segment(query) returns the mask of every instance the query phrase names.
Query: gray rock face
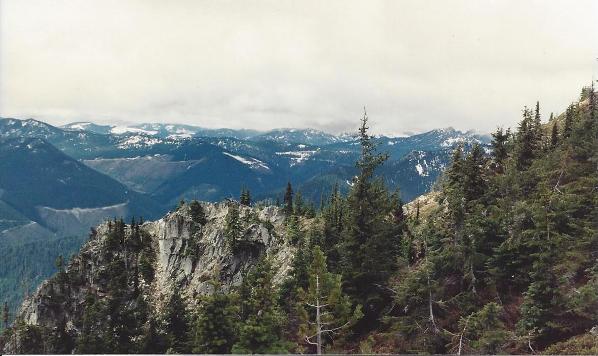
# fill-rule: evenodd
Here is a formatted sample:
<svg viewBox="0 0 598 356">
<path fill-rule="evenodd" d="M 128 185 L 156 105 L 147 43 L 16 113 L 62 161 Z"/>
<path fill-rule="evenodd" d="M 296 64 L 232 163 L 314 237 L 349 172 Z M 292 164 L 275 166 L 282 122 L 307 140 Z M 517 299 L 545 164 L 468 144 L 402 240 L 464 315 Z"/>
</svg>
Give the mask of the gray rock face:
<svg viewBox="0 0 598 356">
<path fill-rule="evenodd" d="M 152 254 L 150 261 L 155 273 L 152 281 L 139 277 L 138 287 L 145 300 L 159 312 L 176 287 L 189 306 L 194 306 L 199 296 L 211 293 L 213 288 L 212 280 L 217 279 L 224 290 L 229 290 L 241 283 L 243 276 L 262 256 L 267 255 L 271 260 L 275 269 L 275 283 L 281 283 L 289 271 L 295 249 L 287 240 L 283 212 L 277 207 L 254 208 L 239 206 L 240 216 L 243 228 L 243 248 L 233 252 L 227 241 L 225 230 L 227 216 L 232 202 L 214 204 L 201 202 L 206 216 L 206 223 L 202 225 L 192 219 L 189 206 L 185 206 L 156 221 L 143 223 L 140 227 L 141 245 L 148 247 Z M 106 222 L 97 227 L 97 233 L 84 245 L 79 254 L 72 259 L 64 274 L 60 273 L 43 283 L 34 294 L 23 303 L 19 316 L 25 323 L 52 328 L 63 322 L 67 328 L 77 332 L 77 320 L 81 319 L 86 295 L 92 293 L 100 299 L 106 296 L 107 287 L 111 282 L 111 269 L 115 261 L 124 261 L 125 271 L 132 274 L 140 268 L 139 254 L 122 247 L 111 235 L 112 223 Z M 127 225 L 125 229 L 126 239 L 132 235 L 131 227 Z"/>
</svg>

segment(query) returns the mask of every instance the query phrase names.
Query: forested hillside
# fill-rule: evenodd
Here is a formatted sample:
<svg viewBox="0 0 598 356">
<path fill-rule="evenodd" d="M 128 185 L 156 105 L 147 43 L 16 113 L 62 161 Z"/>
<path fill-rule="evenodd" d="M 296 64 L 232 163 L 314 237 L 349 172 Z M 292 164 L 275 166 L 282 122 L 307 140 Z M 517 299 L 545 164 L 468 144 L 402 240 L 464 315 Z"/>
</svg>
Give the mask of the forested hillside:
<svg viewBox="0 0 598 356">
<path fill-rule="evenodd" d="M 307 208 L 315 210 L 336 184 L 341 193 L 346 194 L 357 171 L 354 163 L 359 155 L 359 144 L 354 134 L 334 135 L 311 129 L 279 129 L 263 132 L 253 130 L 209 129 L 186 125 L 162 124 L 143 124 L 132 127 L 101 126 L 90 123 L 74 123 L 61 128 L 33 119 L 24 120 L 0 118 L 0 260 L 5 262 L 0 272 L 0 301 L 8 301 L 9 315 L 14 315 L 24 296 L 57 271 L 53 262 L 60 254 L 66 259 L 79 248 L 88 235 L 89 229 L 108 218 L 123 217 L 127 222 L 131 217 L 157 218 L 171 209 L 183 198 L 214 202 L 236 196 L 241 189 L 250 189 L 254 200 L 281 201 L 285 186 L 290 180 L 300 205 L 303 200 Z M 401 186 L 401 197 L 408 200 L 428 191 L 448 164 L 452 148 L 459 142 L 470 148 L 473 143 L 488 144 L 490 136 L 446 128 L 405 137 L 374 137 L 380 151 L 388 152 L 389 158 L 379 173 L 390 187 Z"/>
<path fill-rule="evenodd" d="M 595 92 L 586 87 L 578 102 L 571 105 L 565 113 L 542 125 L 539 104 L 533 109 L 524 108 L 522 121 L 514 132 L 498 130 L 493 134 L 493 152 L 489 158 L 477 149 L 465 156 L 457 149 L 453 156 L 453 162 L 440 184 L 439 205 L 424 218 L 412 220 L 402 242 L 404 248 L 397 270 L 389 284 L 394 300 L 394 309 L 386 316 L 388 330 L 374 334 L 373 344 L 404 352 L 517 353 L 597 353 L 595 327 L 598 323 L 598 263 L 598 127 Z"/>
<path fill-rule="evenodd" d="M 90 241 L 72 264 L 45 283 L 37 294 L 27 301 L 15 324 L 2 337 L 5 352 L 72 352 L 281 353 L 285 352 L 414 353 L 598 353 L 598 177 L 598 118 L 594 89 L 584 88 L 580 98 L 562 114 L 543 121 L 539 103 L 524 109 L 520 125 L 512 131 L 500 129 L 494 132 L 490 154 L 477 145 L 466 152 L 459 147 L 453 152 L 452 163 L 438 183 L 433 205 L 403 207 L 398 192 L 389 191 L 379 174 L 388 156 L 378 153 L 364 116 L 359 132 L 361 152 L 355 177 L 346 196 L 336 188 L 316 213 L 297 200 L 289 184 L 281 209 L 253 207 L 246 191 L 241 202 L 228 202 L 226 208 L 214 208 L 195 202 L 183 205 L 165 224 L 178 231 L 169 221 L 189 221 L 173 241 L 170 254 L 159 237 L 162 230 L 145 228 L 150 223 L 126 225 L 117 220 Z M 183 255 L 191 261 L 170 274 L 158 273 Z M 206 256 L 228 263 L 209 264 Z"/>
</svg>

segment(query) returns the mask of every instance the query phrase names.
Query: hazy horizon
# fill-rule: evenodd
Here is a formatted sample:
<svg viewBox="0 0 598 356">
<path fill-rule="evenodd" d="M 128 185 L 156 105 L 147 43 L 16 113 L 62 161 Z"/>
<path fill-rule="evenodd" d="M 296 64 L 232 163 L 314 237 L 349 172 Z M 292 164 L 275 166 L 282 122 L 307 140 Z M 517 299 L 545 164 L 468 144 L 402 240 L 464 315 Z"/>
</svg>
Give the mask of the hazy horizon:
<svg viewBox="0 0 598 356">
<path fill-rule="evenodd" d="M 530 1 L 434 1 L 314 2 L 267 1 L 233 2 L 189 1 L 170 2 L 148 1 L 74 1 L 0 0 L 0 117 L 33 118 L 58 126 L 80 120 L 99 124 L 174 123 L 211 128 L 256 129 L 262 131 L 278 128 L 312 128 L 332 133 L 353 132 L 366 105 L 374 133 L 403 135 L 447 127 L 486 133 L 499 126 L 514 127 L 524 106 L 540 101 L 544 118 L 565 108 L 598 73 L 598 35 L 598 1 Z"/>
</svg>

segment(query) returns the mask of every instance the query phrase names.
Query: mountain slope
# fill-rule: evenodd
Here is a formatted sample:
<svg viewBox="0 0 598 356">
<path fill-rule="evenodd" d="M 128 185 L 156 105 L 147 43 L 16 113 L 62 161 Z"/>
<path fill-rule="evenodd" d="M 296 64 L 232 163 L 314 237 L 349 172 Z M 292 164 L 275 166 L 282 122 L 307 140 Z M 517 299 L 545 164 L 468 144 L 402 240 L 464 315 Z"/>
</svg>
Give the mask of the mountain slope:
<svg viewBox="0 0 598 356">
<path fill-rule="evenodd" d="M 0 139 L 0 249 L 1 253 L 0 296 L 9 303 L 11 310 L 15 310 L 24 295 L 55 271 L 54 261 L 60 255 L 67 257 L 78 249 L 92 227 L 110 217 L 117 216 L 128 218 L 135 216 L 153 217 L 162 211 L 161 207 L 145 196 L 71 158 L 42 139 L 24 137 Z"/>
<path fill-rule="evenodd" d="M 1 199 L 31 219 L 37 220 L 43 217 L 39 209 L 48 208 L 58 210 L 79 209 L 90 209 L 123 204 L 134 206 L 138 213 L 151 216 L 156 213 L 157 206 L 153 205 L 145 198 L 109 177 L 89 168 L 83 164 L 69 157 L 43 140 L 34 138 L 21 138 L 0 140 L 0 187 L 3 191 Z"/>
<path fill-rule="evenodd" d="M 109 133 L 103 135 L 107 127 L 90 123 L 75 123 L 67 125 L 65 130 L 31 120 L 25 121 L 7 119 L 0 121 L 0 135 L 12 137 L 38 137 L 46 139 L 64 152 L 135 190 L 146 193 L 162 204 L 171 205 L 181 199 L 201 199 L 216 201 L 237 195 L 243 185 L 252 191 L 254 197 L 274 199 L 282 192 L 288 180 L 308 199 L 318 202 L 323 192 L 329 192 L 334 184 L 345 185 L 354 175 L 354 163 L 359 154 L 358 141 L 349 135 L 332 135 L 315 130 L 299 129 L 278 129 L 263 133 L 250 130 L 204 129 L 195 126 L 171 124 L 140 124 L 127 127 L 109 126 Z M 428 191 L 448 161 L 448 152 L 459 143 L 469 147 L 474 143 L 487 144 L 489 137 L 447 128 L 407 137 L 375 137 L 380 151 L 389 153 L 390 161 L 383 173 L 392 190 L 400 186 L 403 199 L 407 201 Z M 417 155 L 425 158 L 415 159 Z"/>
<path fill-rule="evenodd" d="M 34 329 L 42 331 L 44 335 L 56 335 L 59 339 L 44 338 L 32 346 L 19 331 L 7 340 L 0 347 L 4 352 L 58 352 L 69 353 L 88 346 L 84 342 L 93 298 L 98 301 L 97 307 L 118 293 L 122 304 L 119 308 L 122 312 L 146 310 L 134 322 L 139 328 L 130 325 L 127 331 L 140 337 L 144 332 L 143 324 L 149 320 L 156 320 L 161 315 L 174 294 L 180 295 L 187 311 L 195 309 L 201 295 L 211 294 L 214 289 L 213 278 L 218 281 L 223 292 L 238 288 L 247 271 L 262 257 L 268 254 L 275 265 L 274 282 L 278 287 L 288 272 L 295 249 L 287 240 L 283 213 L 277 208 L 250 208 L 223 203 L 215 204 L 202 203 L 202 218 L 198 219 L 189 204 L 155 222 L 147 222 L 142 225 L 119 225 L 118 221 L 102 224 L 64 270 L 40 286 L 37 292 L 25 302 L 18 318 Z M 224 228 L 230 209 L 240 209 L 245 249 L 232 253 Z M 93 342 L 94 352 L 112 350 L 110 344 L 99 345 Z M 111 323 L 107 317 L 98 315 L 98 323 L 104 327 Z M 152 352 L 162 352 L 167 351 L 156 348 Z M 124 239 L 125 246 L 121 246 L 120 239 Z M 128 270 L 135 270 L 135 277 Z"/>
</svg>

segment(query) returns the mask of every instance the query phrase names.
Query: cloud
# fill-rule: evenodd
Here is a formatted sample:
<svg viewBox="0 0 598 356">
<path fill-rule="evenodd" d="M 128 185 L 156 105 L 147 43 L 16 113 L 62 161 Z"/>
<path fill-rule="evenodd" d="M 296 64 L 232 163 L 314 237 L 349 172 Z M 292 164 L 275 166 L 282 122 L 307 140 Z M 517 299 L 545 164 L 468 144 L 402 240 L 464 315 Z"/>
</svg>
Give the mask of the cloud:
<svg viewBox="0 0 598 356">
<path fill-rule="evenodd" d="M 353 130 L 366 105 L 376 131 L 398 133 L 448 126 L 489 131 L 498 125 L 511 126 L 519 119 L 520 108 L 540 100 L 545 113 L 562 110 L 597 71 L 598 41 L 598 2 L 592 1 L 325 1 L 194 1 L 74 0 L 66 1 L 0 0 L 0 116 L 37 117 L 59 125 L 74 120 L 146 122 L 178 122 L 204 126 L 266 129 L 276 127 L 314 127 L 336 132 Z"/>
</svg>

